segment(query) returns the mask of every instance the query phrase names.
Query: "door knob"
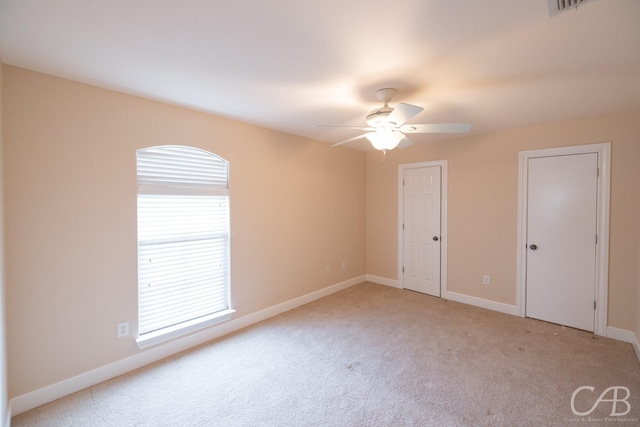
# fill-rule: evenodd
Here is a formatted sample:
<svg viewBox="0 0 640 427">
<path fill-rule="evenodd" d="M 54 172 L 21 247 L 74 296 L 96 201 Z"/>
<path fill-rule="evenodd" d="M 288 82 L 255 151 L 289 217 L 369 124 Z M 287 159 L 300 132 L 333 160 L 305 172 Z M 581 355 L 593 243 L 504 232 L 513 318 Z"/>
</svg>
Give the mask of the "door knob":
<svg viewBox="0 0 640 427">
<path fill-rule="evenodd" d="M 434 241 L 438 241 L 439 239 L 439 237 L 438 236 L 434 236 L 433 239 Z"/>
<path fill-rule="evenodd" d="M 531 250 L 535 250 L 537 249 L 537 245 L 533 244 L 529 245 L 529 247 Z"/>
</svg>

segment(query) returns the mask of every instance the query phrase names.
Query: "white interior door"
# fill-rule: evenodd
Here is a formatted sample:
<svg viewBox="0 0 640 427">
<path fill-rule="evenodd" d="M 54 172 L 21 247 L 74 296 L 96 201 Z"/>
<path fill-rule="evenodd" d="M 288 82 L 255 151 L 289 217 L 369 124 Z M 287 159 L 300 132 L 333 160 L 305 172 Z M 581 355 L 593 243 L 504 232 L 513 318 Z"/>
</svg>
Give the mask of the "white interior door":
<svg viewBox="0 0 640 427">
<path fill-rule="evenodd" d="M 403 271 L 403 280 L 404 288 L 440 297 L 441 259 L 440 241 L 441 217 L 441 166 L 405 169 L 403 179 L 403 211 L 404 215 L 403 224 L 403 252 L 404 256 Z"/>
<path fill-rule="evenodd" d="M 581 154 L 534 158 L 528 159 L 527 222 L 526 288 L 526 316 L 594 332 L 596 266 L 598 153 Z"/>
</svg>

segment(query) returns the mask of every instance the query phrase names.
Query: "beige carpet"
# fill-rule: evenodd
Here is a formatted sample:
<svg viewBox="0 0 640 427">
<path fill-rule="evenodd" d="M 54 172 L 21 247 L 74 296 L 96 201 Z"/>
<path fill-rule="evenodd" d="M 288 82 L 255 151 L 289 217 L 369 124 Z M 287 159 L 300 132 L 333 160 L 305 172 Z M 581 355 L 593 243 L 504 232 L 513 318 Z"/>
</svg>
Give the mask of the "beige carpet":
<svg viewBox="0 0 640 427">
<path fill-rule="evenodd" d="M 12 426 L 432 426 L 551 426 L 640 425 L 640 365 L 631 345 L 543 322 L 519 318 L 394 288 L 364 283 L 261 323 L 230 336 L 14 417 Z M 627 403 L 617 402 L 616 413 L 623 413 L 630 404 L 630 413 L 611 417 L 613 402 L 601 401 L 589 416 L 575 416 L 571 408 L 571 394 L 580 386 L 593 386 L 595 391 L 581 390 L 573 403 L 577 412 L 587 412 L 606 388 L 621 385 L 631 390 Z M 619 389 L 618 397 L 621 401 L 626 395 Z M 602 397 L 612 399 L 613 391 Z"/>
</svg>

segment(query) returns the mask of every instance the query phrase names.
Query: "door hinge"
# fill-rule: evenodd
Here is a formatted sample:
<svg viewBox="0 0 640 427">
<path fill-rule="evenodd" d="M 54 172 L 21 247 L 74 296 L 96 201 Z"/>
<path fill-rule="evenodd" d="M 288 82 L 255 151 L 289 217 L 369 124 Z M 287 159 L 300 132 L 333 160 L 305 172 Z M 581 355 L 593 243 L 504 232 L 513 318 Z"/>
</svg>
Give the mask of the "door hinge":
<svg viewBox="0 0 640 427">
<path fill-rule="evenodd" d="M 598 167 L 597 169 L 597 177 L 599 177 L 600 176 L 599 169 Z"/>
<path fill-rule="evenodd" d="M 403 222 L 402 227 L 403 231 L 405 229 L 405 225 Z"/>
<path fill-rule="evenodd" d="M 596 245 L 598 242 L 598 236 L 596 233 L 595 240 Z"/>
<path fill-rule="evenodd" d="M 403 266 L 402 268 L 402 273 L 406 272 L 405 271 L 405 269 Z"/>
<path fill-rule="evenodd" d="M 596 302 L 594 299 L 594 310 L 596 310 Z"/>
<path fill-rule="evenodd" d="M 405 185 L 405 181 L 403 178 L 402 183 L 403 187 Z"/>
</svg>

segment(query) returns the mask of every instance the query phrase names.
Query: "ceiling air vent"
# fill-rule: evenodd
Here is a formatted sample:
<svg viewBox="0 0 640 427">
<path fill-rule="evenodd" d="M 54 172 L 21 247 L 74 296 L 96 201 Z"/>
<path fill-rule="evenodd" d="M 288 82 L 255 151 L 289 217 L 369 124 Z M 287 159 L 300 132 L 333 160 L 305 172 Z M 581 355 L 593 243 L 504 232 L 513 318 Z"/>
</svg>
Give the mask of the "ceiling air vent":
<svg viewBox="0 0 640 427">
<path fill-rule="evenodd" d="M 547 0 L 548 5 L 549 13 L 551 17 L 563 12 L 570 10 L 572 8 L 577 9 L 579 5 L 589 2 L 591 0 Z"/>
</svg>

